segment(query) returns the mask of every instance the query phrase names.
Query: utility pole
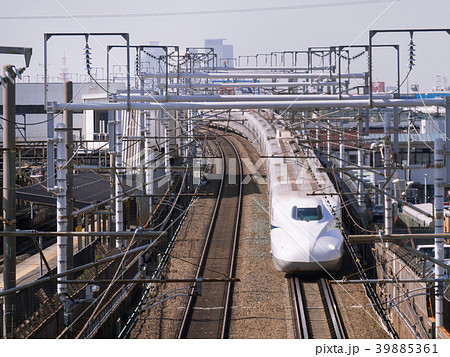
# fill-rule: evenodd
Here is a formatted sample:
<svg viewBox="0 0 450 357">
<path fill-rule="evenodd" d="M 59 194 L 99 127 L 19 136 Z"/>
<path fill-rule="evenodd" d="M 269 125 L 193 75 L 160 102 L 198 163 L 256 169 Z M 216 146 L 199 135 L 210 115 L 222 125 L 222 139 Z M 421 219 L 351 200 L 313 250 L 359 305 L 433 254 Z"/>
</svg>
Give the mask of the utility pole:
<svg viewBox="0 0 450 357">
<path fill-rule="evenodd" d="M 3 76 L 7 78 L 3 92 L 3 164 L 3 220 L 5 232 L 16 232 L 16 193 L 15 188 L 16 178 L 15 155 L 16 144 L 15 135 L 16 116 L 15 103 L 15 85 L 14 81 L 15 75 L 12 64 L 3 66 Z M 16 238 L 12 236 L 3 236 L 4 268 L 3 276 L 4 282 L 4 289 L 7 290 L 16 287 Z M 3 302 L 3 338 L 14 338 L 15 321 L 16 295 L 13 293 L 5 296 Z"/>
<path fill-rule="evenodd" d="M 73 194 L 73 160 L 71 159 L 73 154 L 73 112 L 69 110 L 64 110 L 63 117 L 64 123 L 66 127 L 66 157 L 68 161 L 66 167 L 67 197 L 66 195 L 67 203 L 67 227 L 69 231 L 74 230 L 74 220 L 72 215 L 73 209 L 73 203 L 74 199 Z M 67 237 L 67 269 L 73 268 L 73 237 Z M 69 103 L 73 101 L 73 83 L 67 80 L 64 84 L 64 102 Z"/>
</svg>

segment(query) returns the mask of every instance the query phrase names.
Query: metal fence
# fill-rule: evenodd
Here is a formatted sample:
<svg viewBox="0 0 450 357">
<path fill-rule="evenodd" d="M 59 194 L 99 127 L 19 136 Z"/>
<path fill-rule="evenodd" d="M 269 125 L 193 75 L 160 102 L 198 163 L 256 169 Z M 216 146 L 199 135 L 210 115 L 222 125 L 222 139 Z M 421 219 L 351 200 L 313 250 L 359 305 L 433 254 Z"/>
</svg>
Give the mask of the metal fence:
<svg viewBox="0 0 450 357">
<path fill-rule="evenodd" d="M 56 294 L 56 283 L 48 281 L 19 291 L 16 294 L 15 326 L 19 326 L 23 323 L 32 318 L 33 314 L 45 305 L 50 306 L 50 298 Z M 74 255 L 74 266 L 84 265 L 94 260 L 95 249 L 94 244 L 90 244 Z M 3 304 L 0 305 L 0 331 L 2 337 L 3 335 Z M 47 273 L 40 278 L 48 277 L 48 273 Z M 56 274 L 56 268 L 54 268 L 52 272 Z M 23 336 L 15 336 L 19 338 Z"/>
</svg>

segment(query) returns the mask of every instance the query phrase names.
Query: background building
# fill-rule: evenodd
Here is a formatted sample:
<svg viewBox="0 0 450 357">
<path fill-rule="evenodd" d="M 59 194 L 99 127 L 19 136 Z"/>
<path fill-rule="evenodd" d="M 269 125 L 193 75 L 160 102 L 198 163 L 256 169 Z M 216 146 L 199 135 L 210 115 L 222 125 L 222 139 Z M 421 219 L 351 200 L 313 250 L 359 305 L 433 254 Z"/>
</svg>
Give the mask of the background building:
<svg viewBox="0 0 450 357">
<path fill-rule="evenodd" d="M 234 67 L 233 50 L 233 45 L 227 45 L 223 43 L 225 39 L 205 39 L 205 47 L 210 48 L 214 48 L 215 55 L 217 53 L 217 66 Z"/>
</svg>

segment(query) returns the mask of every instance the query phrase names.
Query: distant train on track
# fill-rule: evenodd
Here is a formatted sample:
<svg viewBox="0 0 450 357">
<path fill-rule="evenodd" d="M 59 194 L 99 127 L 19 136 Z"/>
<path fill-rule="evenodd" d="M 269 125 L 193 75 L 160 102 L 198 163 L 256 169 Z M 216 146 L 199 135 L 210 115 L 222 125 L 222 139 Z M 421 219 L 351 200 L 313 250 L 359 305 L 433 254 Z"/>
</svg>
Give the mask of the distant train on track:
<svg viewBox="0 0 450 357">
<path fill-rule="evenodd" d="M 317 170 L 321 166 L 312 149 L 301 148 L 289 131 L 269 123 L 260 113 L 245 113 L 245 120 L 240 123 L 229 126 L 247 137 L 257 148 L 261 156 L 267 157 L 267 173 L 269 189 L 271 229 L 271 252 L 274 265 L 276 269 L 287 273 L 329 271 L 338 270 L 341 266 L 343 254 L 343 235 L 336 222 L 334 215 L 341 220 L 340 200 L 338 195 L 322 195 L 323 192 L 336 193 L 333 185 L 326 174 Z M 273 114 L 265 111 L 266 116 Z M 311 195 L 314 191 L 320 195 Z"/>
</svg>

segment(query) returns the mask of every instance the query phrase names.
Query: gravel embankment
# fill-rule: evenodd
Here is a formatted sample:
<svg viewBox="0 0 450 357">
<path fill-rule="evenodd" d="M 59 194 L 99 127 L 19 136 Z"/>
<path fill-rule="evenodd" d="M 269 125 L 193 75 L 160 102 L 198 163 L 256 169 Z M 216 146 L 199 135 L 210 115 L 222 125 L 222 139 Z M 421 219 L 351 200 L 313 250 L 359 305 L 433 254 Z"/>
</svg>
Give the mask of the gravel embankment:
<svg viewBox="0 0 450 357">
<path fill-rule="evenodd" d="M 333 288 L 338 308 L 343 319 L 348 338 L 355 339 L 387 339 L 391 338 L 388 333 L 384 330 L 381 320 L 371 306 L 370 301 L 367 297 L 364 288 L 362 284 L 346 284 L 338 286 L 333 283 Z"/>
</svg>

